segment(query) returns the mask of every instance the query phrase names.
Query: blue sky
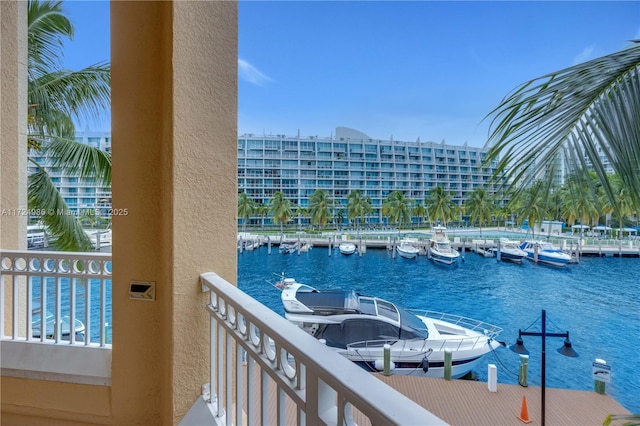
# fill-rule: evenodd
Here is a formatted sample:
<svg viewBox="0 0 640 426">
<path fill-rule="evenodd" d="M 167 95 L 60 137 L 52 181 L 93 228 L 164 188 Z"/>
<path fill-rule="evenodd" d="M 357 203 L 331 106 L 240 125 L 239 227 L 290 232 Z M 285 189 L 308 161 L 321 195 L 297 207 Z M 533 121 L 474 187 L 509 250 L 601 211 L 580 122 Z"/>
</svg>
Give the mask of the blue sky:
<svg viewBox="0 0 640 426">
<path fill-rule="evenodd" d="M 336 126 L 352 127 L 374 138 L 431 141 L 482 146 L 486 140 L 488 123 L 484 118 L 510 90 L 529 79 L 623 49 L 631 39 L 640 38 L 640 2 L 577 2 L 505 2 L 445 1 L 374 2 L 240 1 L 239 8 L 239 95 L 238 133 L 301 135 L 330 136 Z M 67 44 L 66 65 L 75 69 L 108 58 L 108 4 L 104 2 L 74 2 L 64 2 L 76 29 L 75 42 Z"/>
</svg>

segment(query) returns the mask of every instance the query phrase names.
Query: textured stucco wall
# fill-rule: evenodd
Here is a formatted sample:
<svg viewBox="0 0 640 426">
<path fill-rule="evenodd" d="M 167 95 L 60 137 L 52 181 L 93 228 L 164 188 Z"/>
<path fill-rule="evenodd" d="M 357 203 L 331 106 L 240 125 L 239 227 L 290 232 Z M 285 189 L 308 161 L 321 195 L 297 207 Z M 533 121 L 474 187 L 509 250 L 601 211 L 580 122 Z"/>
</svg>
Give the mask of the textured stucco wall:
<svg viewBox="0 0 640 426">
<path fill-rule="evenodd" d="M 26 229 L 27 217 L 20 211 L 27 208 L 26 187 L 26 170 L 27 152 L 26 148 L 27 100 L 27 3 L 22 1 L 1 1 L 0 9 L 0 131 L 0 247 L 7 249 L 26 249 Z"/>
<path fill-rule="evenodd" d="M 198 277 L 201 272 L 214 271 L 232 282 L 236 282 L 235 221 L 237 184 L 236 180 L 237 48 L 237 5 L 233 2 L 112 2 L 112 54 L 113 200 L 115 209 L 127 209 L 128 215 L 114 218 L 113 344 L 112 385 L 114 422 L 119 423 L 141 423 L 170 424 L 179 421 L 199 395 L 201 385 L 207 382 L 209 348 L 208 317 L 204 308 L 207 296 L 200 292 Z M 156 302 L 141 302 L 128 300 L 128 286 L 131 280 L 155 281 Z"/>
<path fill-rule="evenodd" d="M 199 396 L 201 385 L 208 381 L 209 345 L 208 316 L 204 308 L 208 295 L 201 293 L 198 275 L 212 270 L 231 282 L 236 283 L 236 212 L 237 34 L 237 4 L 233 2 L 153 2 L 116 1 L 111 3 L 113 182 L 113 209 L 126 209 L 126 215 L 113 217 L 113 324 L 112 387 L 94 386 L 3 377 L 2 388 L 11 394 L 11 399 L 2 398 L 3 424 L 67 424 L 71 422 L 115 424 L 176 424 Z M 5 137 L 18 133 L 12 128 L 6 129 L 5 123 L 27 110 L 14 107 L 18 95 L 11 92 L 20 84 L 5 77 L 5 64 L 17 62 L 5 21 L 14 13 L 16 2 L 0 2 L 2 22 L 2 190 L 0 201 L 13 205 L 18 196 L 4 191 L 7 173 L 24 169 L 25 161 L 15 161 L 16 144 L 5 146 Z M 133 279 L 156 282 L 156 301 L 146 302 L 129 300 L 128 287 Z M 15 112 L 4 112 L 7 103 Z M 10 160 L 6 169 L 4 152 Z M 83 405 L 80 414 L 73 407 Z M 18 225 L 11 225 L 14 236 Z"/>
</svg>

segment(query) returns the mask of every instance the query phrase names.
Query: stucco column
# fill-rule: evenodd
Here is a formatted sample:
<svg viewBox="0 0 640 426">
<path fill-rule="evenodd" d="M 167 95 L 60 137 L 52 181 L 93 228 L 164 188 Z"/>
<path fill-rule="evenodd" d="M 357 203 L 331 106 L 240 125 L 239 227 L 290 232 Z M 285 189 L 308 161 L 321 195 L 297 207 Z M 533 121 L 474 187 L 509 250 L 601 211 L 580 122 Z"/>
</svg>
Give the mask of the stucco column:
<svg viewBox="0 0 640 426">
<path fill-rule="evenodd" d="M 7 249 L 26 249 L 26 234 L 27 180 L 26 176 L 27 158 L 26 135 L 27 115 L 27 1 L 1 1 L 0 6 L 0 20 L 1 24 L 0 37 L 0 200 L 0 247 Z"/>
<path fill-rule="evenodd" d="M 174 2 L 111 2 L 113 209 L 118 214 L 113 217 L 113 328 L 112 409 L 114 424 L 171 424 L 180 420 L 200 394 L 201 385 L 208 382 L 209 347 L 208 316 L 204 308 L 208 295 L 201 293 L 198 277 L 201 272 L 214 271 L 232 283 L 236 282 L 237 112 L 237 3 L 224 1 L 178 1 Z M 129 300 L 129 284 L 134 281 L 155 282 L 156 301 Z"/>
<path fill-rule="evenodd" d="M 1 1 L 0 6 L 0 249 L 26 249 L 27 199 L 27 145 L 26 141 L 27 109 L 27 3 L 23 1 Z M 5 333 L 9 334 L 12 319 L 13 281 L 7 276 L 0 278 L 4 286 Z M 24 294 L 19 307 L 24 308 Z"/>
</svg>

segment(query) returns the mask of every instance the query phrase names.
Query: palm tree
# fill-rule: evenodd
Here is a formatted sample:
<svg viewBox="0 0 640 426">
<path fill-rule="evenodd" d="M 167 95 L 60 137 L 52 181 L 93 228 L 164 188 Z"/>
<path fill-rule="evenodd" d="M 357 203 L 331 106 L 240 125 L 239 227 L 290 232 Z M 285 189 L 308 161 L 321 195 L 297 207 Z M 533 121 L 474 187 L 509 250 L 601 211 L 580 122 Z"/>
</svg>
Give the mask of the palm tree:
<svg viewBox="0 0 640 426">
<path fill-rule="evenodd" d="M 255 213 L 256 203 L 250 198 L 249 198 L 246 192 L 242 192 L 238 198 L 238 215 L 242 220 L 242 231 L 244 234 L 246 227 L 246 221 Z"/>
<path fill-rule="evenodd" d="M 292 216 L 292 204 L 290 200 L 286 199 L 282 191 L 278 191 L 274 193 L 269 206 L 268 211 L 271 215 L 273 219 L 274 223 L 280 223 L 280 227 L 281 235 L 283 234 L 283 229 L 284 223 L 288 223 Z"/>
<path fill-rule="evenodd" d="M 640 100 L 640 40 L 634 40 L 631 46 L 621 51 L 536 78 L 521 85 L 503 100 L 488 116 L 492 116 L 489 140 L 491 147 L 486 158 L 488 162 L 498 160 L 498 166 L 493 179 L 504 179 L 517 195 L 525 190 L 529 183 L 542 177 L 544 172 L 553 172 L 561 158 L 569 169 L 586 177 L 591 168 L 595 172 L 609 201 L 615 206 L 616 190 L 607 177 L 605 165 L 600 156 L 604 156 L 620 179 L 624 190 L 636 210 L 640 207 Z"/>
<path fill-rule="evenodd" d="M 360 190 L 355 190 L 350 192 L 347 198 L 347 217 L 349 220 L 353 220 L 356 225 L 356 230 L 359 230 L 359 224 L 361 224 L 366 215 L 372 212 L 371 198 L 367 196 L 363 196 Z"/>
<path fill-rule="evenodd" d="M 382 208 L 383 215 L 385 215 L 389 217 L 390 222 L 399 226 L 398 232 L 402 226 L 407 223 L 410 223 L 412 218 L 412 213 L 411 213 L 413 201 L 405 196 L 401 191 L 395 190 L 389 194 L 389 195 L 383 203 Z"/>
<path fill-rule="evenodd" d="M 426 208 L 423 204 L 416 200 L 414 203 L 415 205 L 413 209 L 413 213 L 418 219 L 418 227 L 420 227 L 422 221 L 427 213 L 427 209 Z"/>
<path fill-rule="evenodd" d="M 29 208 L 48 212 L 40 218 L 52 236 L 52 244 L 56 249 L 78 251 L 89 250 L 92 246 L 77 217 L 67 213 L 69 208 L 46 171 L 45 166 L 60 168 L 69 174 L 77 174 L 81 178 L 92 178 L 107 187 L 111 181 L 111 155 L 94 147 L 75 142 L 74 119 L 93 119 L 110 106 L 110 66 L 106 63 L 100 63 L 78 71 L 64 70 L 61 66 L 63 39 L 73 37 L 73 26 L 64 14 L 61 1 L 46 1 L 30 0 L 28 4 L 28 139 L 28 145 L 31 153 L 53 159 L 51 164 L 39 164 L 30 156 L 29 161 L 37 170 L 28 177 L 28 198 Z"/>
<path fill-rule="evenodd" d="M 318 225 L 319 230 L 327 224 L 332 218 L 331 209 L 334 203 L 328 196 L 328 195 L 324 190 L 318 189 L 310 196 L 309 205 L 307 210 L 312 224 Z"/>
<path fill-rule="evenodd" d="M 345 215 L 345 209 L 343 208 L 338 208 L 340 209 L 336 209 L 335 216 L 337 228 L 340 230 L 342 227 L 344 221 Z"/>
<path fill-rule="evenodd" d="M 545 217 L 547 212 L 547 198 L 548 192 L 546 192 L 548 187 L 541 181 L 537 181 L 517 198 L 512 199 L 515 206 L 514 209 L 519 216 L 528 220 L 529 228 L 532 232 L 532 236 L 535 237 L 535 224 L 542 221 Z"/>
<path fill-rule="evenodd" d="M 618 219 L 620 231 L 619 234 L 619 238 L 622 238 L 622 228 L 624 228 L 624 221 L 626 217 L 633 215 L 634 209 L 633 205 L 631 203 L 631 197 L 628 193 L 623 181 L 618 175 L 614 175 L 611 179 L 614 193 L 613 194 L 613 199 L 603 198 L 603 210 L 609 213 L 613 213 Z"/>
<path fill-rule="evenodd" d="M 294 215 L 298 218 L 298 229 L 300 229 L 302 224 L 302 218 L 304 218 L 307 214 L 307 210 L 306 208 L 299 205 L 297 205 L 295 209 Z"/>
<path fill-rule="evenodd" d="M 581 225 L 592 225 L 595 217 L 597 219 L 599 212 L 597 205 L 597 199 L 592 195 L 598 191 L 590 189 L 593 185 L 586 181 L 583 176 L 577 175 L 573 175 L 568 178 L 565 186 L 561 192 L 562 206 L 562 217 L 571 225 L 578 219 Z M 581 227 L 581 235 L 583 230 Z"/>
<path fill-rule="evenodd" d="M 437 186 L 431 189 L 428 196 L 425 200 L 425 205 L 431 220 L 441 220 L 446 227 L 447 222 L 453 218 L 457 210 L 457 207 L 450 192 L 445 191 L 442 186 Z"/>
<path fill-rule="evenodd" d="M 261 202 L 256 202 L 254 208 L 254 214 L 255 214 L 260 217 L 261 221 L 261 228 L 263 231 L 264 227 L 264 224 L 266 215 L 267 215 L 269 210 L 269 206 Z"/>
<path fill-rule="evenodd" d="M 465 201 L 464 206 L 470 217 L 472 223 L 478 222 L 480 231 L 480 235 L 482 235 L 482 225 L 490 220 L 496 209 L 491 194 L 482 187 L 478 187 L 474 189 L 469 198 Z"/>
</svg>

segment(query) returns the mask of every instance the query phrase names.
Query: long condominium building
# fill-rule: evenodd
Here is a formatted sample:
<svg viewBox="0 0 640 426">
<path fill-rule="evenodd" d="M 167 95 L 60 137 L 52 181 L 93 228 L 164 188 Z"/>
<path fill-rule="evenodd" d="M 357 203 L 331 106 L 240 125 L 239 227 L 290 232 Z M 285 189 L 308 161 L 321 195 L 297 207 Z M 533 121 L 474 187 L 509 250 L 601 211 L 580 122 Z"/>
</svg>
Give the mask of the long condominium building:
<svg viewBox="0 0 640 426">
<path fill-rule="evenodd" d="M 259 136 L 246 133 L 238 137 L 238 193 L 246 192 L 253 201 L 268 204 L 276 191 L 282 191 L 287 199 L 302 207 L 308 207 L 310 196 L 318 189 L 322 189 L 339 204 L 346 207 L 348 194 L 356 189 L 371 198 L 373 211 L 367 220 L 373 224 L 382 222 L 381 205 L 392 191 L 401 190 L 408 198 L 422 202 L 433 187 L 441 186 L 452 194 L 455 202 L 460 206 L 475 188 L 487 185 L 495 170 L 494 164 L 489 167 L 481 166 L 487 151 L 483 148 L 432 142 L 383 140 L 373 139 L 359 131 L 339 126 L 334 135 L 329 137 L 270 135 Z M 54 167 L 50 158 L 31 153 L 33 159 L 46 168 L 73 214 L 79 214 L 85 209 L 108 210 L 111 206 L 111 188 L 102 186 L 90 179 L 83 179 Z M 87 132 L 77 132 L 75 140 L 110 152 L 111 148 L 111 132 Z M 30 163 L 29 173 L 37 169 Z"/>
<path fill-rule="evenodd" d="M 371 198 L 373 211 L 369 219 L 369 223 L 382 223 L 381 207 L 383 202 L 392 191 L 400 190 L 409 198 L 422 202 L 433 187 L 440 186 L 453 194 L 454 201 L 460 206 L 475 188 L 485 186 L 495 171 L 495 164 L 484 168 L 482 164 L 487 150 L 477 147 L 448 145 L 444 143 L 414 141 L 410 142 L 373 139 L 359 131 L 339 126 L 331 137 L 289 137 L 284 135 L 264 136 L 245 134 L 238 138 L 238 192 L 244 192 L 256 202 L 268 203 L 276 191 L 282 191 L 287 199 L 300 206 L 307 207 L 314 191 L 321 189 L 340 204 L 346 207 L 348 194 L 355 190 L 361 190 L 363 194 Z"/>
</svg>

